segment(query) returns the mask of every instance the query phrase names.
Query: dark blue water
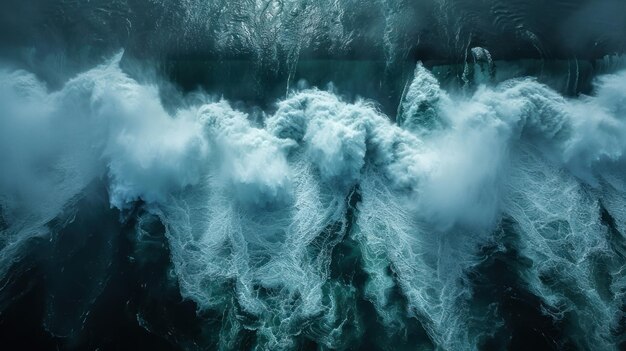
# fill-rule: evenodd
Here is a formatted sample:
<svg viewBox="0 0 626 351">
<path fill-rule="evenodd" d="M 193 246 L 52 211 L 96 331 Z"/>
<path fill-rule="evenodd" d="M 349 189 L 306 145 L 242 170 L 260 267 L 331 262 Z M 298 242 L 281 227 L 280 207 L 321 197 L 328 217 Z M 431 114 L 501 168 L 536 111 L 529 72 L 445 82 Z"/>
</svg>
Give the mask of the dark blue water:
<svg viewBox="0 0 626 351">
<path fill-rule="evenodd" d="M 610 0 L 515 1 L 259 0 L 6 1 L 0 14 L 0 337 L 6 350 L 618 350 L 626 348 L 626 201 L 626 2 Z"/>
</svg>

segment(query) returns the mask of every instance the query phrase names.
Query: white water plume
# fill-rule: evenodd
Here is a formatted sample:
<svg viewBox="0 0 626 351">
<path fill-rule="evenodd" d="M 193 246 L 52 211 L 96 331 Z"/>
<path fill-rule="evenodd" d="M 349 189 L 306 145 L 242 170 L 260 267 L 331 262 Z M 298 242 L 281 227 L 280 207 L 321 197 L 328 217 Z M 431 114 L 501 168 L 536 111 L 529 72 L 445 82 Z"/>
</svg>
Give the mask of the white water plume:
<svg viewBox="0 0 626 351">
<path fill-rule="evenodd" d="M 357 241 L 366 278 L 364 294 L 390 332 L 402 327 L 398 316 L 422 325 L 435 344 L 447 350 L 475 349 L 503 318 L 494 310 L 478 316 L 472 307 L 473 289 L 468 273 L 481 263 L 480 249 L 496 241 L 495 231 L 504 218 L 513 221 L 520 254 L 533 263 L 519 275 L 526 289 L 540 298 L 547 312 L 563 322 L 582 348 L 616 349 L 615 336 L 626 291 L 624 254 L 614 240 L 624 241 L 624 153 L 626 149 L 626 72 L 599 77 L 594 94 L 569 100 L 531 78 L 510 80 L 496 86 L 480 86 L 471 97 L 457 97 L 442 90 L 433 75 L 420 64 L 402 101 L 399 123 L 394 123 L 367 100 L 346 101 L 333 93 L 314 89 L 297 91 L 277 103 L 277 109 L 259 127 L 250 122 L 249 116 L 223 100 L 165 110 L 155 86 L 140 84 L 119 69 L 120 56 L 67 82 L 59 91 L 51 91 L 31 73 L 5 70 L 0 77 L 0 145 L 1 149 L 0 204 L 7 225 L 0 235 L 2 268 L 19 253 L 19 242 L 46 233 L 46 225 L 68 207 L 95 178 L 107 179 L 111 207 L 127 209 L 140 200 L 163 220 L 182 296 L 195 301 L 200 311 L 221 311 L 229 320 L 223 335 L 235 336 L 247 329 L 257 332 L 258 349 L 290 349 L 299 335 L 316 336 L 329 348 L 348 347 L 342 336 L 354 316 L 356 289 L 353 283 L 330 280 L 333 250 L 347 238 Z M 615 219 L 620 238 L 612 240 L 600 214 L 602 206 Z M 397 288 L 407 305 L 401 308 L 391 296 Z M 362 200 L 351 210 L 348 198 L 358 192 Z M 224 336 L 221 347 L 232 348 L 232 338 Z"/>
</svg>

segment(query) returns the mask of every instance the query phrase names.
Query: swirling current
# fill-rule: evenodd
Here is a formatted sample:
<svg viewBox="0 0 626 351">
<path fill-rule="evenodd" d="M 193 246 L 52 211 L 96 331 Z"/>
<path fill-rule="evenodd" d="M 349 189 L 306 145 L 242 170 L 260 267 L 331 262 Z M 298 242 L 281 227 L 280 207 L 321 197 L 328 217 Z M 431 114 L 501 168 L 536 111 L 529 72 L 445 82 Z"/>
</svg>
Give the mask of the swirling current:
<svg viewBox="0 0 626 351">
<path fill-rule="evenodd" d="M 5 1 L 0 19 L 0 336 L 5 350 L 619 350 L 626 348 L 626 57 L 626 2 L 609 0 L 512 1 L 420 0 L 211 0 Z"/>
</svg>

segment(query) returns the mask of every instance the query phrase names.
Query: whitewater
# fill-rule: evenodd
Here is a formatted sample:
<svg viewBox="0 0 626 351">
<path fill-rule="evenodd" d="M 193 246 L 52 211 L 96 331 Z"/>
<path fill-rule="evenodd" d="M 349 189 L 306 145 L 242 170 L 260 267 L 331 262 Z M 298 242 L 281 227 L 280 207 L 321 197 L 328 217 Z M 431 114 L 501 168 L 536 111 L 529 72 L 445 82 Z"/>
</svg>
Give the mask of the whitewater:
<svg viewBox="0 0 626 351">
<path fill-rule="evenodd" d="M 489 346 L 489 340 L 506 339 L 515 323 L 503 295 L 517 287 L 533 298 L 544 317 L 560 327 L 567 346 L 592 350 L 616 350 L 623 345 L 626 298 L 626 70 L 595 77 L 592 94 L 566 97 L 532 77 L 509 79 L 497 84 L 481 84 L 471 91 L 445 90 L 430 70 L 418 62 L 406 86 L 396 116 L 385 115 L 374 100 L 347 97 L 335 88 L 309 88 L 304 84 L 292 86 L 284 97 L 254 116 L 224 98 L 199 91 L 182 95 L 177 101 L 164 104 L 158 83 L 139 82 L 120 69 L 123 52 L 51 89 L 33 73 L 6 67 L 0 71 L 0 250 L 0 276 L 7 281 L 12 266 L 27 256 L 29 242 L 52 235 L 51 221 L 62 227 L 71 225 L 80 202 L 94 183 L 105 184 L 108 206 L 120 213 L 119 222 L 138 215 L 131 235 L 139 242 L 150 236 L 148 226 L 161 222 L 172 262 L 170 275 L 183 300 L 193 301 L 197 316 L 219 316 L 213 346 L 218 349 L 288 350 L 301 348 L 303 339 L 315 341 L 322 349 L 347 349 L 370 334 L 375 322 L 382 340 L 396 340 L 397 349 L 474 350 Z M 58 336 L 68 332 L 48 315 L 47 330 Z M 497 275 L 485 267 L 501 267 Z M 201 348 L 188 342 L 186 349 Z"/>
</svg>

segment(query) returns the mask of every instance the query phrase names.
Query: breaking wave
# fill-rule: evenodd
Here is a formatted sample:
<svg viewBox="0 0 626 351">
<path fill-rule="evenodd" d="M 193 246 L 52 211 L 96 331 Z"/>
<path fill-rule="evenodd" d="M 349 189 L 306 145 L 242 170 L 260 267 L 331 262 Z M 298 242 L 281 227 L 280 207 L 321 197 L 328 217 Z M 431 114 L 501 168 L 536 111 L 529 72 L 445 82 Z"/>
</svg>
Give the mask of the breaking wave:
<svg viewBox="0 0 626 351">
<path fill-rule="evenodd" d="M 374 101 L 343 98 L 336 90 L 294 89 L 258 119 L 225 99 L 200 93 L 171 105 L 164 104 L 157 84 L 140 83 L 120 69 L 120 55 L 67 81 L 59 90 L 51 90 L 31 72 L 5 69 L 0 73 L 0 139 L 1 277 L 27 254 L 26 243 L 51 233 L 50 222 L 75 208 L 92 183 L 104 181 L 110 206 L 129 216 L 140 206 L 143 210 L 135 232 L 141 238 L 142 225 L 157 218 L 163 225 L 180 296 L 195 303 L 198 316 L 220 316 L 215 345 L 223 349 L 254 347 L 262 350 L 297 349 L 307 339 L 324 348 L 347 349 L 376 329 L 375 346 L 383 348 L 387 339 L 414 348 L 455 350 L 480 349 L 512 337 L 510 303 L 482 288 L 486 279 L 497 289 L 517 290 L 533 296 L 542 315 L 563 330 L 556 343 L 584 349 L 610 350 L 620 348 L 626 302 L 626 162 L 626 71 L 597 77 L 592 95 L 567 98 L 533 78 L 510 79 L 499 84 L 481 85 L 470 94 L 444 90 L 432 73 L 419 62 L 401 100 L 397 116 L 385 116 Z M 502 267 L 514 267 L 501 283 L 487 272 L 492 257 L 500 257 Z M 63 335 L 63 329 L 49 322 L 47 327 L 54 335 Z"/>
</svg>

